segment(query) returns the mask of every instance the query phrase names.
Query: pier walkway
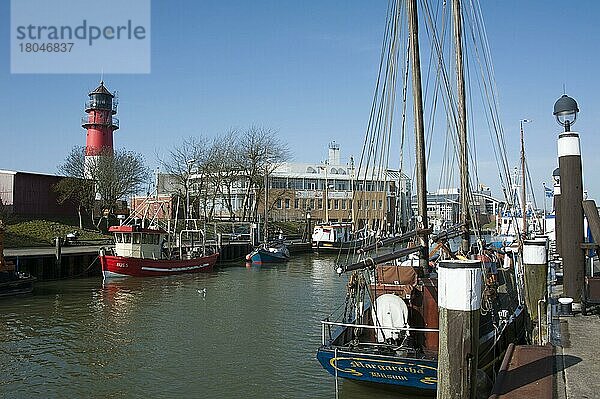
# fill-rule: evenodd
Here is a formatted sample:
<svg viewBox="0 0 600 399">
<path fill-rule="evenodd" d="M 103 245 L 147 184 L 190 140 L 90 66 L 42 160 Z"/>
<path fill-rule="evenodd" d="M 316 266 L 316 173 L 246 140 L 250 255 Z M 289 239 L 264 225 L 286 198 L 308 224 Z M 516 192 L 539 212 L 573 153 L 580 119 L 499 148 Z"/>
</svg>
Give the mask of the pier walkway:
<svg viewBox="0 0 600 399">
<path fill-rule="evenodd" d="M 562 296 L 562 271 L 561 260 L 551 247 L 549 280 L 550 286 L 550 296 L 549 300 L 552 322 L 549 327 L 547 339 L 552 344 L 542 345 L 519 345 L 508 349 L 490 399 L 535 398 L 578 399 L 600 398 L 599 379 L 600 375 L 600 306 L 588 309 L 588 315 L 584 316 L 576 309 L 571 316 L 559 315 L 558 298 Z M 596 261 L 594 265 L 594 276 L 600 275 L 600 262 Z"/>
<path fill-rule="evenodd" d="M 585 316 L 576 313 L 573 317 L 560 317 L 560 346 L 556 346 L 556 368 L 557 372 L 556 379 L 556 399 L 573 399 L 600 398 L 600 387 L 599 383 L 600 375 L 600 316 L 596 314 Z"/>
<path fill-rule="evenodd" d="M 4 250 L 4 256 L 8 258 L 25 257 L 55 256 L 56 251 L 55 247 L 47 246 L 49 247 L 37 247 L 13 249 L 8 248 Z M 101 247 L 108 247 L 111 245 L 79 245 L 75 246 L 65 246 L 61 247 L 62 255 L 97 254 Z"/>
</svg>

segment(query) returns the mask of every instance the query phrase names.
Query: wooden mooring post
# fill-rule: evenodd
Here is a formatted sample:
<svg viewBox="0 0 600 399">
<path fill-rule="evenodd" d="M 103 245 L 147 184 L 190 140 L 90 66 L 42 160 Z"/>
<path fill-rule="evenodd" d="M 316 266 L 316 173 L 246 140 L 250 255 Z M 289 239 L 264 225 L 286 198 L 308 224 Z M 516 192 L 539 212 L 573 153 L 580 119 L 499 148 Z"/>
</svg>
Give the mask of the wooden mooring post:
<svg viewBox="0 0 600 399">
<path fill-rule="evenodd" d="M 61 237 L 56 237 L 54 238 L 55 246 L 55 264 L 59 279 L 60 278 L 62 277 L 62 267 L 61 269 L 62 261 L 62 241 Z"/>
<path fill-rule="evenodd" d="M 546 299 L 547 285 L 547 262 L 548 244 L 547 237 L 533 240 L 524 240 L 523 247 L 524 280 L 525 288 L 525 300 L 531 323 L 529 327 L 529 331 L 532 337 L 538 336 L 539 330 L 542 326 L 538 322 L 541 315 L 538 315 L 538 301 Z"/>
<path fill-rule="evenodd" d="M 584 241 L 584 223 L 582 202 L 583 198 L 582 167 L 579 134 L 574 132 L 567 131 L 559 135 L 558 144 L 558 151 L 560 175 L 560 184 L 561 196 L 560 215 L 561 239 L 560 252 L 563 262 L 563 296 L 573 298 L 575 303 L 580 303 L 583 289 L 585 269 L 585 256 L 584 251 L 580 246 Z"/>
<path fill-rule="evenodd" d="M 472 260 L 449 260 L 440 262 L 438 266 L 438 291 L 439 325 L 438 378 L 437 399 L 475 399 L 476 395 L 479 333 L 479 324 L 483 279 L 480 261 Z"/>
</svg>

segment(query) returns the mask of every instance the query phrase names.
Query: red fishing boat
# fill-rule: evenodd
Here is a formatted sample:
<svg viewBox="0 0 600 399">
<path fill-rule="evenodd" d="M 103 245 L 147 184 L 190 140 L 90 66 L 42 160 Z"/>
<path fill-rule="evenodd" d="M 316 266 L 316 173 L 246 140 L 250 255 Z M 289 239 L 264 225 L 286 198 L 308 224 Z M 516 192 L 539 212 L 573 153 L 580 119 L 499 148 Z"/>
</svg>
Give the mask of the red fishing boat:
<svg viewBox="0 0 600 399">
<path fill-rule="evenodd" d="M 171 275 L 172 274 L 208 272 L 212 271 L 219 255 L 218 253 L 208 254 L 207 249 L 198 250 L 192 245 L 184 249 L 182 239 L 178 250 L 168 247 L 168 233 L 163 229 L 144 228 L 140 226 L 123 225 L 110 227 L 108 231 L 114 234 L 115 242 L 114 250 L 101 249 L 99 256 L 104 277 L 117 277 L 134 276 L 138 277 Z"/>
</svg>

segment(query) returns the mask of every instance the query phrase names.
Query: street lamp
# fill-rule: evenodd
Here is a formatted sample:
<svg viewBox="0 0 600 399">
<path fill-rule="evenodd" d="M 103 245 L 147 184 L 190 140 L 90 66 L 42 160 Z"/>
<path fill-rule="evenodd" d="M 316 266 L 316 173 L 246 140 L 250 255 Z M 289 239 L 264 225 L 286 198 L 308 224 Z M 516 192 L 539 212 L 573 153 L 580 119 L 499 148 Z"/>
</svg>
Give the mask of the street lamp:
<svg viewBox="0 0 600 399">
<path fill-rule="evenodd" d="M 560 170 L 559 168 L 555 168 L 552 174 L 552 178 L 553 180 L 554 186 L 560 186 Z"/>
<path fill-rule="evenodd" d="M 570 126 L 575 123 L 577 115 L 579 111 L 577 103 L 574 99 L 564 94 L 555 102 L 553 115 L 554 114 L 558 123 L 565 128 L 565 132 L 570 132 Z"/>
</svg>

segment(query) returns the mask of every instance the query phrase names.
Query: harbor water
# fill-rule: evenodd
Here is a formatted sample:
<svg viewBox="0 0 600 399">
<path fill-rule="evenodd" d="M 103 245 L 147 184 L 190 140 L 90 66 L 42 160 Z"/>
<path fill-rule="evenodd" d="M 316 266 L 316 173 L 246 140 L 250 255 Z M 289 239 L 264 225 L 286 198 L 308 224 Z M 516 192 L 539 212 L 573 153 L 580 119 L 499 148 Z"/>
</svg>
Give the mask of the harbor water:
<svg viewBox="0 0 600 399">
<path fill-rule="evenodd" d="M 335 398 L 335 378 L 322 369 L 314 355 L 321 341 L 320 321 L 344 301 L 346 278 L 337 276 L 334 271 L 334 256 L 297 255 L 284 265 L 246 266 L 242 264 L 224 266 L 209 274 L 172 276 L 161 278 L 131 278 L 103 282 L 102 277 L 39 283 L 32 295 L 0 300 L 0 398 L 54 398 L 75 397 L 98 398 L 237 398 Z M 338 390 L 340 398 L 402 398 L 397 392 L 340 380 Z"/>
</svg>

